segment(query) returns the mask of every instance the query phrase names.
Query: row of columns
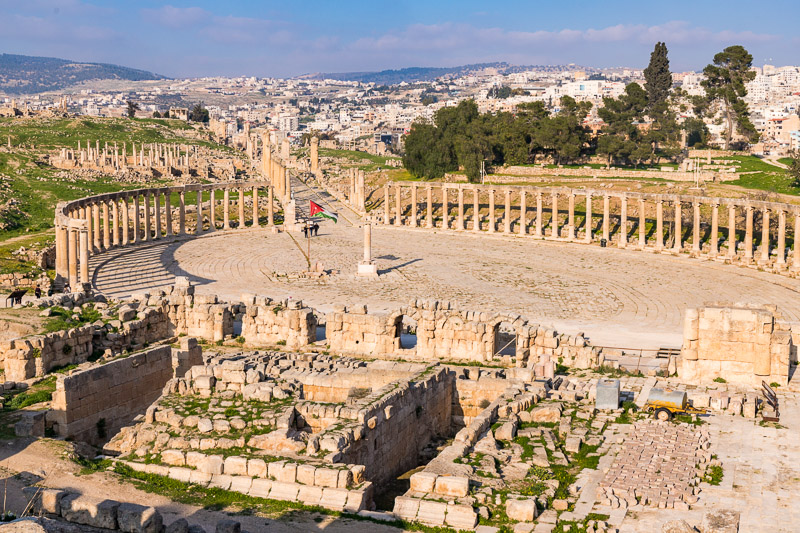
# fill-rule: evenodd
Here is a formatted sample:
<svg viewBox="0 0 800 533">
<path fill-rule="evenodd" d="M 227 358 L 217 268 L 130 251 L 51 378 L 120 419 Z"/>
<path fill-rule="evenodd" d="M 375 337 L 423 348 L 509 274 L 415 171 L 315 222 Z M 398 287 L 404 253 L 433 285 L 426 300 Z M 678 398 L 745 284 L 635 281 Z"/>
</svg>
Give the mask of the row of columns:
<svg viewBox="0 0 800 533">
<path fill-rule="evenodd" d="M 107 198 L 101 197 L 84 200 L 82 205 L 72 207 L 63 204 L 56 210 L 63 215 L 56 218 L 56 274 L 67 281 L 73 290 L 81 283 L 90 283 L 88 261 L 91 255 L 113 248 L 134 243 L 153 241 L 166 237 L 187 234 L 186 221 L 187 194 L 191 195 L 192 191 L 162 189 L 133 192 Z M 267 225 L 274 226 L 274 194 L 272 186 L 254 185 L 243 186 L 235 188 L 196 190 L 196 223 L 194 235 L 217 230 L 219 219 L 217 212 L 218 193 L 222 192 L 222 212 L 221 229 L 231 229 L 231 210 L 234 200 L 238 207 L 238 229 L 247 227 L 245 201 L 247 193 L 252 193 L 251 220 L 250 227 L 259 227 L 259 189 L 265 188 L 267 196 Z M 172 201 L 173 191 L 178 195 L 178 210 L 177 233 L 174 227 Z M 210 197 L 205 202 L 202 194 L 207 191 Z M 209 221 L 208 231 L 204 227 L 204 217 Z"/>
<path fill-rule="evenodd" d="M 418 214 L 419 204 L 418 189 L 425 188 L 425 202 L 424 227 L 434 228 L 433 188 L 440 189 L 443 215 L 441 228 L 463 231 L 468 229 L 464 210 L 469 208 L 465 194 L 471 191 L 472 209 L 471 231 L 481 231 L 479 193 L 488 193 L 488 233 L 496 233 L 498 229 L 496 188 L 464 187 L 403 186 L 396 184 L 384 186 L 384 224 L 402 225 L 404 209 L 402 195 L 403 189 L 410 189 L 411 204 L 407 225 L 414 227 L 424 226 Z M 519 193 L 519 216 L 518 233 L 542 237 L 562 238 L 559 217 L 559 199 L 565 195 L 567 200 L 566 240 L 578 240 L 575 219 L 575 198 L 580 195 L 585 198 L 584 242 L 594 241 L 592 199 L 602 195 L 589 191 L 550 191 L 521 189 Z M 719 229 L 719 209 L 722 203 L 719 199 L 694 199 L 692 203 L 692 253 L 705 251 L 713 257 L 720 254 Z M 778 227 L 776 239 L 777 265 L 786 265 L 786 216 L 790 206 L 781 204 L 761 207 L 761 250 L 758 262 L 763 263 L 770 261 L 770 213 L 777 213 Z M 683 236 L 682 207 L 686 201 L 680 198 L 672 199 L 657 198 L 652 200 L 656 207 L 655 234 L 655 251 L 665 250 L 664 213 L 665 204 L 671 204 L 674 214 L 672 222 L 673 251 L 684 250 Z M 736 222 L 737 210 L 743 210 L 745 218 L 744 240 L 741 246 L 745 260 L 754 260 L 754 206 L 728 203 L 728 256 L 733 257 L 737 255 Z M 628 201 L 638 201 L 638 248 L 645 248 L 648 244 L 646 210 L 648 199 L 623 195 L 613 195 L 620 200 L 620 229 L 617 233 L 617 247 L 628 248 Z M 603 200 L 601 238 L 611 245 L 610 202 L 612 195 L 602 194 Z M 701 208 L 704 204 L 711 208 L 711 230 L 707 250 L 701 249 Z M 502 233 L 511 235 L 511 189 L 504 189 L 504 206 L 502 218 Z M 535 216 L 531 234 L 527 215 L 527 197 L 529 193 L 536 198 Z M 544 195 L 551 196 L 551 211 L 549 235 L 544 232 Z M 455 192 L 457 209 L 455 220 L 451 220 L 450 190 Z M 800 242 L 795 241 L 793 264 L 800 268 Z M 800 238 L 800 212 L 793 210 L 795 221 L 794 235 Z M 394 203 L 389 199 L 394 188 Z M 393 221 L 391 214 L 392 204 L 394 208 Z"/>
</svg>

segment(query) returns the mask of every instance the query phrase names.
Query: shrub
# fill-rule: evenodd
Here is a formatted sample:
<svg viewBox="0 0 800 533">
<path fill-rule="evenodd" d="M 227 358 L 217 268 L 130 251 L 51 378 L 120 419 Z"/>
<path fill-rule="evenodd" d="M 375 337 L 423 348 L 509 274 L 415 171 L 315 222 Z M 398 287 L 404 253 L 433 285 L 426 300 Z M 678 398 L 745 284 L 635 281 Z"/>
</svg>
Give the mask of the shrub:
<svg viewBox="0 0 800 533">
<path fill-rule="evenodd" d="M 728 381 L 721 377 L 716 377 L 713 381 L 717 383 L 728 383 L 726 382 Z"/>
</svg>

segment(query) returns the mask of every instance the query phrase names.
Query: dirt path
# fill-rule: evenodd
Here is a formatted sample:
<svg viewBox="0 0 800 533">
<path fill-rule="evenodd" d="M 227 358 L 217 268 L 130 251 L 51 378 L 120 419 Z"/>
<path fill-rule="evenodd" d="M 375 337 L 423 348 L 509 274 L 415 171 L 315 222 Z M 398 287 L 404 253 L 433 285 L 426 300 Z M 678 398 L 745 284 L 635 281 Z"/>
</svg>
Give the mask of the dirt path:
<svg viewBox="0 0 800 533">
<path fill-rule="evenodd" d="M 5 487 L 6 507 L 19 515 L 23 511 L 26 502 L 21 489 L 39 481 L 47 487 L 66 489 L 101 499 L 108 498 L 123 502 L 132 502 L 156 507 L 164 518 L 164 523 L 168 524 L 181 517 L 186 518 L 190 524 L 197 524 L 213 532 L 218 521 L 227 518 L 233 518 L 241 523 L 243 529 L 253 533 L 264 531 L 280 533 L 291 533 L 324 531 L 328 533 L 351 533 L 356 532 L 399 533 L 399 529 L 371 522 L 334 517 L 314 513 L 289 511 L 283 516 L 274 518 L 252 515 L 210 511 L 197 506 L 176 503 L 162 496 L 144 492 L 123 481 L 116 474 L 105 472 L 79 476 L 80 467 L 68 458 L 72 450 L 72 444 L 60 441 L 46 439 L 40 440 L 18 439 L 13 441 L 0 441 L 0 489 Z"/>
</svg>

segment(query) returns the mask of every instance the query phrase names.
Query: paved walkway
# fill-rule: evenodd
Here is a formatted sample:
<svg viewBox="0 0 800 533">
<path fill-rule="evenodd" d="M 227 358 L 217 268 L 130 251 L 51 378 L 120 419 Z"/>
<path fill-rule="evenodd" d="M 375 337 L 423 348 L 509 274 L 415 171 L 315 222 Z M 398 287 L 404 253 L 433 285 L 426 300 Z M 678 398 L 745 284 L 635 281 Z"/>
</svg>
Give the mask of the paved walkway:
<svg viewBox="0 0 800 533">
<path fill-rule="evenodd" d="M 237 300 L 242 293 L 258 293 L 278 298 L 297 297 L 325 312 L 336 303 L 367 303 L 372 311 L 388 310 L 418 297 L 449 300 L 464 308 L 515 312 L 564 332 L 584 331 L 594 343 L 606 346 L 650 348 L 681 345 L 683 310 L 709 302 L 774 303 L 788 320 L 800 320 L 800 280 L 690 258 L 513 237 L 461 234 L 380 226 L 373 228 L 373 255 L 382 275 L 379 280 L 365 280 L 355 276 L 358 261 L 362 258 L 362 230 L 343 222 L 322 221 L 319 236 L 311 239 L 311 258 L 334 272 L 326 281 L 278 281 L 274 273 L 291 274 L 306 269 L 303 234 L 272 233 L 269 229 L 219 231 L 181 241 L 160 241 L 106 252 L 91 258 L 95 287 L 116 297 L 170 285 L 176 276 L 189 276 L 201 292 L 218 294 L 225 299 Z"/>
</svg>

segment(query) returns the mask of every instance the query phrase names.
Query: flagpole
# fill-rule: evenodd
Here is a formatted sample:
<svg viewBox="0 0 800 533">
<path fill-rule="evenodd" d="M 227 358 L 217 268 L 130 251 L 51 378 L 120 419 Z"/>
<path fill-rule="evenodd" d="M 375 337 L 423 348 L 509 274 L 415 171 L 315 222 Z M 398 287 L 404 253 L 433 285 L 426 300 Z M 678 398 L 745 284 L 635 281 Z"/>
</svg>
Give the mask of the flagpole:
<svg viewBox="0 0 800 533">
<path fill-rule="evenodd" d="M 307 256 L 308 268 L 309 272 L 311 271 L 310 250 L 310 240 L 311 242 L 310 233 L 310 227 L 307 233 Z M 307 220 L 306 222 L 306 226 L 308 227 Z"/>
</svg>

